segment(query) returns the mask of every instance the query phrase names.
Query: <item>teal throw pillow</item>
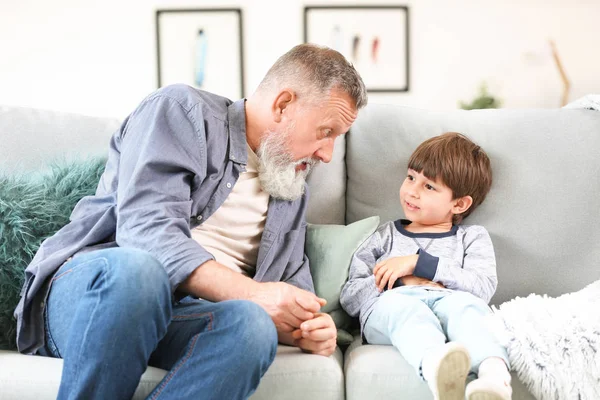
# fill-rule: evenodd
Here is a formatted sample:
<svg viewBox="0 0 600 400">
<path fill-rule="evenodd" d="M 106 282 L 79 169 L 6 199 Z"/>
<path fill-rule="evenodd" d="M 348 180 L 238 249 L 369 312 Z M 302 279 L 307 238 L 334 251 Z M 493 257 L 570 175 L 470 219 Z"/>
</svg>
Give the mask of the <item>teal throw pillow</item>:
<svg viewBox="0 0 600 400">
<path fill-rule="evenodd" d="M 16 324 L 13 313 L 20 297 L 20 291 L 24 278 L 24 271 L 44 239 L 52 235 L 66 224 L 75 205 L 84 196 L 94 194 L 105 165 L 106 159 L 88 159 L 83 160 L 55 163 L 47 172 L 16 175 L 0 175 L 0 349 L 16 350 L 15 338 Z"/>
<path fill-rule="evenodd" d="M 338 330 L 338 343 L 343 337 L 345 341 L 349 334 L 339 330 L 346 330 L 350 327 L 352 319 L 341 307 L 339 300 L 342 289 L 348 278 L 350 264 L 353 254 L 368 237 L 373 234 L 379 225 L 379 217 L 374 216 L 346 225 L 330 225 L 308 224 L 305 248 L 306 254 L 309 260 L 310 268 L 314 283 L 316 295 L 327 300 L 327 304 L 323 307 L 322 311 L 330 314 L 335 323 Z"/>
</svg>

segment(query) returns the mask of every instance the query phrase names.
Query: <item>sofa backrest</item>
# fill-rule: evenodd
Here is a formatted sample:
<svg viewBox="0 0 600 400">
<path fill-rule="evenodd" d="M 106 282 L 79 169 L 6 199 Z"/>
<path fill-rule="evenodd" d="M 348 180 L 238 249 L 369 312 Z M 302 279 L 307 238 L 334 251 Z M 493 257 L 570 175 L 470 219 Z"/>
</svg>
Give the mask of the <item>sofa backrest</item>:
<svg viewBox="0 0 600 400">
<path fill-rule="evenodd" d="M 373 215 L 379 215 L 383 222 L 403 217 L 398 197 L 401 181 L 405 178 L 408 159 L 413 150 L 425 139 L 449 131 L 457 131 L 467 135 L 482 147 L 491 158 L 494 177 L 492 189 L 484 203 L 466 220 L 464 224 L 482 224 L 490 232 L 495 248 L 499 280 L 499 286 L 492 303 L 497 304 L 517 296 L 525 296 L 531 293 L 555 295 L 577 290 L 600 278 L 598 263 L 600 256 L 600 111 L 561 109 L 549 110 L 490 110 L 437 112 L 398 106 L 372 104 L 363 109 L 347 137 L 346 156 L 347 187 L 346 198 L 346 224 Z"/>
<path fill-rule="evenodd" d="M 91 117 L 74 114 L 20 107 L 0 106 L 0 172 L 13 173 L 35 171 L 48 167 L 50 162 L 79 157 L 83 155 L 90 156 L 107 154 L 110 136 L 119 127 L 119 123 L 116 119 Z"/>
</svg>

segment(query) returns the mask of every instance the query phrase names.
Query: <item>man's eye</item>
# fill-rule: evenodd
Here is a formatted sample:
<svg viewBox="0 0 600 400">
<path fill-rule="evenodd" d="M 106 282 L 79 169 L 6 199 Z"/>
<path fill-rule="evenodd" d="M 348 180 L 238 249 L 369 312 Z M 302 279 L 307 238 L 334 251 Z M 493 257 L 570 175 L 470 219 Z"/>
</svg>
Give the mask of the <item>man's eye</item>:
<svg viewBox="0 0 600 400">
<path fill-rule="evenodd" d="M 425 186 L 427 190 L 435 190 L 435 188 L 429 184 L 426 184 Z"/>
<path fill-rule="evenodd" d="M 324 132 L 326 138 L 327 137 L 332 136 L 330 135 L 334 132 L 330 129 L 326 129 Z"/>
</svg>

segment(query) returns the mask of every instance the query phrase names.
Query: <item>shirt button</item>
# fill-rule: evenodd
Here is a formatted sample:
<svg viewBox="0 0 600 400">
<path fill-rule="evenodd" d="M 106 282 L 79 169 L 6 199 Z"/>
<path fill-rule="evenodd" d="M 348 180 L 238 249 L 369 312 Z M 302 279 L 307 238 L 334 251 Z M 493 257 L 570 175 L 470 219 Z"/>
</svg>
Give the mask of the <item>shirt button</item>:
<svg viewBox="0 0 600 400">
<path fill-rule="evenodd" d="M 228 183 L 226 184 L 227 188 L 231 188 L 232 187 L 231 183 Z"/>
<path fill-rule="evenodd" d="M 195 218 L 199 221 L 201 221 L 203 218 L 203 216 L 201 215 L 199 215 Z"/>
<path fill-rule="evenodd" d="M 233 155 L 231 155 L 231 159 L 234 160 L 235 160 L 235 156 Z"/>
</svg>

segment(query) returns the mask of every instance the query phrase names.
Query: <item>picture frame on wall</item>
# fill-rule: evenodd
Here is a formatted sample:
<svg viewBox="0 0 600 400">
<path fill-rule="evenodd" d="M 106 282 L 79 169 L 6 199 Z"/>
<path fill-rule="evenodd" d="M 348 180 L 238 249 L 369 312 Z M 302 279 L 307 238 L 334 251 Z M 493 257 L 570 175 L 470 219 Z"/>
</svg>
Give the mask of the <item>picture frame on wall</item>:
<svg viewBox="0 0 600 400">
<path fill-rule="evenodd" d="M 211 8 L 209 9 L 156 9 L 156 21 L 157 83 L 158 88 L 171 84 L 182 83 L 226 97 L 234 101 L 244 96 L 243 27 L 242 9 L 238 8 Z"/>
<path fill-rule="evenodd" d="M 342 53 L 355 67 L 360 74 L 369 92 L 407 92 L 409 88 L 409 10 L 407 6 L 305 6 L 304 11 L 304 42 L 325 45 Z"/>
</svg>

